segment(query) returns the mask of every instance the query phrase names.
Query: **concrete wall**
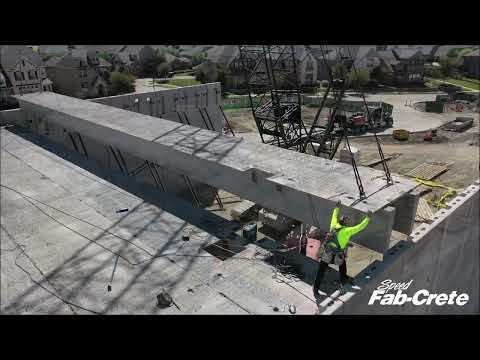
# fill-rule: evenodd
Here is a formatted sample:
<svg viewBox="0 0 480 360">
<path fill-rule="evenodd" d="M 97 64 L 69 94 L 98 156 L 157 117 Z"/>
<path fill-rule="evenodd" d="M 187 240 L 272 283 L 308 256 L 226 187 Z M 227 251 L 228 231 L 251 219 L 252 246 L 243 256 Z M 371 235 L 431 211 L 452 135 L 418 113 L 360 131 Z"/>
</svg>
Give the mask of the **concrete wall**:
<svg viewBox="0 0 480 360">
<path fill-rule="evenodd" d="M 172 121 L 185 123 L 197 127 L 217 131 L 221 131 L 225 124 L 225 120 L 220 110 L 221 100 L 221 86 L 219 82 L 192 86 L 175 89 L 159 90 L 145 93 L 129 94 L 93 99 L 91 101 L 118 108 L 133 111 L 146 115 L 153 116 Z"/>
<path fill-rule="evenodd" d="M 479 281 L 480 277 L 479 264 L 480 243 L 479 234 L 479 197 L 480 181 L 477 181 L 448 203 L 448 208 L 437 212 L 430 225 L 422 225 L 413 232 L 409 241 L 403 241 L 392 247 L 382 262 L 373 263 L 357 276 L 357 283 L 361 290 L 357 292 L 349 292 L 335 301 L 324 313 L 348 314 L 480 314 L 479 291 Z M 367 305 L 372 293 L 386 278 L 399 283 L 413 280 L 412 285 L 404 292 L 411 296 L 418 290 L 425 289 L 432 293 L 449 293 L 456 290 L 458 294 L 467 293 L 470 301 L 464 306 L 452 305 L 431 305 L 415 306 L 410 303 L 400 306 Z"/>
</svg>

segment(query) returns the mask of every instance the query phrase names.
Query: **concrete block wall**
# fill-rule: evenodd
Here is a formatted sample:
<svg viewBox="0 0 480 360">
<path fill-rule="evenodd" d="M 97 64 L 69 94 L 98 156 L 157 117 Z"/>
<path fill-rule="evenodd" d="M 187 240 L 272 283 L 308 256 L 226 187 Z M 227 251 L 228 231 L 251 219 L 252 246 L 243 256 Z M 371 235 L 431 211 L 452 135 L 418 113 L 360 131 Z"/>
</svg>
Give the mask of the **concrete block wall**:
<svg viewBox="0 0 480 360">
<path fill-rule="evenodd" d="M 220 109 L 221 101 L 221 87 L 220 83 L 205 84 L 172 89 L 159 90 L 145 93 L 129 94 L 93 99 L 91 101 L 114 107 L 168 120 L 188 124 L 197 127 L 217 131 L 221 131 L 225 124 L 225 120 Z"/>
<path fill-rule="evenodd" d="M 474 183 L 448 203 L 448 207 L 435 213 L 432 223 L 423 225 L 410 234 L 410 240 L 400 242 L 390 249 L 382 262 L 374 262 L 357 276 L 356 281 L 361 290 L 353 290 L 335 300 L 333 304 L 323 313 L 342 314 L 480 314 L 479 290 L 480 270 L 479 204 L 480 180 Z M 411 297 L 417 290 L 426 289 L 431 293 L 449 293 L 456 290 L 458 294 L 465 293 L 469 294 L 469 301 L 465 306 L 449 305 L 429 305 L 417 306 L 407 303 L 403 306 L 367 305 L 372 293 L 386 278 L 396 282 L 414 281 L 406 293 Z"/>
<path fill-rule="evenodd" d="M 87 136 L 79 134 L 71 129 L 65 128 L 44 119 L 42 112 L 24 111 L 17 109 L 12 111 L 6 116 L 2 117 L 10 124 L 14 124 L 30 130 L 54 143 L 61 145 L 67 150 L 77 152 L 93 161 L 102 168 L 111 169 L 111 171 L 120 173 L 133 172 L 145 164 L 145 160 L 141 158 L 124 151 L 119 154 L 117 150 Z M 193 203 L 196 204 L 183 175 L 173 169 L 162 167 L 156 165 L 157 172 L 163 183 L 158 187 L 148 167 L 139 172 L 134 178 L 141 183 L 159 190 L 163 191 L 162 184 L 166 191 Z M 207 205 L 213 203 L 215 195 L 212 188 L 195 180 L 190 178 L 192 186 L 202 205 Z M 24 106 L 28 110 L 28 104 Z M 124 165 L 121 158 L 126 162 Z"/>
</svg>

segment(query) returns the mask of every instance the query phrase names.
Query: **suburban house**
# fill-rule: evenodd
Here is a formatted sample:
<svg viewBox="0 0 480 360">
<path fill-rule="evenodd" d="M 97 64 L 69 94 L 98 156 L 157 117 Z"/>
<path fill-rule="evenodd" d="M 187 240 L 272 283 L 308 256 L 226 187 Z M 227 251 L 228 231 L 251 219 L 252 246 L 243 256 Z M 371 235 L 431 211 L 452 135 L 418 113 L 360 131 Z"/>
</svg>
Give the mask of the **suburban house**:
<svg viewBox="0 0 480 360">
<path fill-rule="evenodd" d="M 367 53 L 372 47 L 359 46 L 357 45 L 345 47 L 346 46 L 335 46 L 329 45 L 320 47 L 319 45 L 316 45 L 311 47 L 312 53 L 317 60 L 317 78 L 319 81 L 326 80 L 330 80 L 329 69 L 333 69 L 336 65 L 342 63 L 348 70 L 352 65 L 355 58 L 360 53 Z"/>
<path fill-rule="evenodd" d="M 162 45 L 126 45 L 121 47 L 118 52 L 114 53 L 111 60 L 114 69 L 122 71 L 126 70 L 136 76 L 142 76 L 143 64 L 147 61 L 153 58 L 156 50 L 160 50 L 160 52 L 166 51 L 166 47 Z"/>
<path fill-rule="evenodd" d="M 165 58 L 165 62 L 169 65 L 169 69 L 172 71 L 184 70 L 188 69 L 192 67 L 192 61 L 189 59 L 185 57 L 180 56 L 178 57 L 171 54 L 167 52 L 164 52 L 163 54 Z"/>
<path fill-rule="evenodd" d="M 45 69 L 45 65 L 39 55 L 33 51 L 31 47 L 11 45 L 0 47 L 0 72 L 8 89 L 4 90 L 10 94 L 20 94 L 43 91 L 52 91 L 52 83 L 48 78 Z"/>
<path fill-rule="evenodd" d="M 240 56 L 240 51 L 238 45 L 225 45 L 221 46 L 214 46 L 206 51 L 206 61 L 198 67 L 203 69 L 207 72 L 211 74 L 215 73 L 212 64 L 220 64 L 224 66 L 228 69 L 228 73 L 226 81 L 226 88 L 236 89 L 242 86 L 245 82 L 245 76 L 242 62 Z M 316 86 L 317 82 L 317 63 L 314 56 L 302 45 L 296 45 L 294 49 L 297 67 L 296 68 L 300 86 Z M 287 70 L 292 68 L 292 64 L 283 63 L 279 65 L 286 67 Z"/>
<path fill-rule="evenodd" d="M 377 50 L 372 48 L 363 56 L 356 59 L 354 64 L 357 69 L 364 69 L 370 72 L 375 68 L 379 67 L 386 73 L 390 74 L 390 82 L 397 85 L 418 84 L 422 84 L 424 81 L 424 71 L 425 59 L 422 53 L 419 49 L 411 48 L 394 48 L 387 50 Z"/>
<path fill-rule="evenodd" d="M 106 74 L 111 68 L 111 64 L 98 56 L 95 51 L 89 51 L 82 49 L 70 49 L 68 53 L 60 58 L 54 58 L 47 61 L 47 73 L 49 77 L 53 82 L 53 91 L 58 93 L 83 99 L 106 96 L 108 92 L 107 87 Z"/>
<path fill-rule="evenodd" d="M 206 51 L 206 59 L 208 60 L 199 66 L 205 68 L 209 67 L 206 73 L 216 73 L 214 68 L 219 64 L 225 66 L 228 70 L 228 74 L 226 79 L 225 86 L 228 89 L 236 89 L 242 86 L 245 82 L 245 77 L 240 57 L 240 52 L 237 45 L 223 45 L 219 46 L 214 46 Z"/>
<path fill-rule="evenodd" d="M 3 74 L 0 70 L 0 110 L 7 109 L 9 104 L 11 101 L 9 100 L 9 96 L 13 94 L 11 85 L 7 83 L 7 79 Z"/>
<path fill-rule="evenodd" d="M 134 54 L 123 52 L 117 52 L 112 56 L 111 60 L 114 71 L 126 71 L 132 74 L 139 74 L 142 68 L 140 62 L 139 64 L 138 57 Z"/>
<path fill-rule="evenodd" d="M 358 64 L 364 62 L 367 55 L 372 51 L 380 51 L 384 50 L 389 46 L 385 45 L 311 45 L 311 51 L 317 62 L 317 78 L 319 81 L 330 80 L 329 70 L 333 70 L 337 64 L 343 64 L 348 71 L 351 71 L 353 63 L 358 68 Z"/>
<path fill-rule="evenodd" d="M 465 71 L 468 75 L 468 76 L 473 78 L 480 79 L 480 52 L 478 48 L 477 49 L 471 52 L 464 55 L 463 58 L 463 63 Z"/>
</svg>

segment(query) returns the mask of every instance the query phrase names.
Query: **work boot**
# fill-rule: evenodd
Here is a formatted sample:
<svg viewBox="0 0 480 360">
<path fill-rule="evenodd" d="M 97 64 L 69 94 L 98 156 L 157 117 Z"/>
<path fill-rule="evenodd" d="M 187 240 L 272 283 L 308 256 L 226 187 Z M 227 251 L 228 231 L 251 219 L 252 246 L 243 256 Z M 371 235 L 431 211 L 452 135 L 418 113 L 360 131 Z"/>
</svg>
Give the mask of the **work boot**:
<svg viewBox="0 0 480 360">
<path fill-rule="evenodd" d="M 348 283 L 353 286 L 356 286 L 355 279 L 352 277 L 348 277 L 347 279 L 347 283 Z"/>
</svg>

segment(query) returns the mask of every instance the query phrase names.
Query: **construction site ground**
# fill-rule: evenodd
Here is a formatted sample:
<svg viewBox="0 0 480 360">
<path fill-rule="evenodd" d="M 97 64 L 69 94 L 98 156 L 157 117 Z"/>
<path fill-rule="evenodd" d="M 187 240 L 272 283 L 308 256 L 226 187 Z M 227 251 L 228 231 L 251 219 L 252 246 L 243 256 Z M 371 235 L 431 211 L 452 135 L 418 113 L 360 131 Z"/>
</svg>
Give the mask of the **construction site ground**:
<svg viewBox="0 0 480 360">
<path fill-rule="evenodd" d="M 466 113 L 458 113 L 452 112 L 439 114 L 422 112 L 415 109 L 413 104 L 426 101 L 434 101 L 437 95 L 443 93 L 433 94 L 366 94 L 366 101 L 371 102 L 385 102 L 393 105 L 393 116 L 394 122 L 393 127 L 384 129 L 376 133 L 379 135 L 391 135 L 394 129 L 403 129 L 412 132 L 419 132 L 426 131 L 437 128 L 453 120 L 458 116 L 472 116 L 478 118 L 478 114 Z M 251 137 L 255 140 L 260 140 L 253 118 L 250 108 L 242 109 L 227 110 L 226 113 L 231 121 L 233 128 L 247 138 Z M 302 119 L 307 127 L 312 123 L 318 109 L 318 107 L 302 106 Z M 350 94 L 345 98 L 346 100 L 361 101 L 361 97 Z M 321 118 L 326 118 L 329 110 L 325 109 L 321 114 Z M 368 132 L 361 136 L 372 136 L 372 133 Z M 253 134 L 248 133 L 249 129 Z M 322 125 L 322 120 L 318 123 Z"/>
</svg>

